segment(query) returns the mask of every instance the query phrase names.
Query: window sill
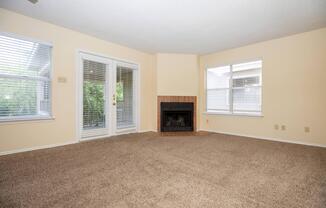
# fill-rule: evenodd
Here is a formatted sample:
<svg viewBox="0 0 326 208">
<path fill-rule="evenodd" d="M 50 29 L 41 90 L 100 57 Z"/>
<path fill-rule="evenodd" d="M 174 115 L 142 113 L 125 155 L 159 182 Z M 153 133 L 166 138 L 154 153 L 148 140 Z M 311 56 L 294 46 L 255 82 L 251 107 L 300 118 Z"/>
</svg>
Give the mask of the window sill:
<svg viewBox="0 0 326 208">
<path fill-rule="evenodd" d="M 19 123 L 22 122 L 35 122 L 40 121 L 55 120 L 55 117 L 51 116 L 31 116 L 27 117 L 23 117 L 9 118 L 3 119 L 5 118 L 1 119 L 0 117 L 0 125 L 3 124 Z"/>
<path fill-rule="evenodd" d="M 230 116 L 240 116 L 255 117 L 263 117 L 265 116 L 261 113 L 236 113 L 220 112 L 206 112 L 208 111 L 204 112 L 203 114 L 210 115 L 215 115 Z"/>
</svg>

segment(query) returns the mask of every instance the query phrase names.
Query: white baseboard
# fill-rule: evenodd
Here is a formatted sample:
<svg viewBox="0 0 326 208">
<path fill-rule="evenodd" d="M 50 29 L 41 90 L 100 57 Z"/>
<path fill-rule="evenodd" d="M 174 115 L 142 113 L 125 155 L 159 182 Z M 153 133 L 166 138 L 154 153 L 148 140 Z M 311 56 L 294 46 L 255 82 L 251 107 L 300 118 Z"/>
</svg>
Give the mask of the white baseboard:
<svg viewBox="0 0 326 208">
<path fill-rule="evenodd" d="M 76 141 L 72 141 L 70 142 L 61 143 L 55 144 L 45 145 L 33 147 L 18 149 L 6 151 L 0 152 L 0 156 L 5 155 L 7 155 L 17 153 L 26 152 L 35 150 L 51 148 L 56 147 L 63 146 L 71 144 L 73 144 L 77 143 Z"/>
<path fill-rule="evenodd" d="M 267 137 L 254 136 L 252 135 L 240 134 L 228 132 L 219 131 L 203 129 L 200 129 L 200 131 L 205 131 L 215 133 L 230 135 L 245 137 L 250 138 L 265 140 L 272 141 L 287 143 L 296 144 L 304 145 L 308 146 L 312 146 L 326 148 L 326 145 L 322 144 L 311 143 L 298 141 L 292 140 L 287 140 L 275 138 Z"/>
<path fill-rule="evenodd" d="M 219 131 L 204 129 L 199 129 L 196 131 L 205 131 L 215 133 L 238 136 L 250 138 L 266 140 L 271 141 L 281 142 L 288 143 L 304 145 L 311 146 L 321 147 L 326 148 L 326 145 L 320 144 L 303 142 L 299 141 L 289 140 L 280 139 L 276 138 L 262 137 L 250 135 L 240 134 L 228 132 Z M 71 141 L 69 142 L 62 143 L 56 144 L 44 145 L 35 147 L 25 148 L 0 152 L 0 156 L 5 155 L 7 155 L 17 153 L 26 152 L 35 150 L 44 149 L 62 146 L 78 143 L 78 141 Z M 148 130 L 139 130 L 138 133 L 153 132 L 157 132 L 157 130 L 150 129 Z"/>
<path fill-rule="evenodd" d="M 109 136 L 99 136 L 97 137 L 92 137 L 84 139 L 80 141 L 76 139 L 74 141 L 62 143 L 45 145 L 33 147 L 17 149 L 0 152 L 0 156 L 5 155 L 13 154 L 18 153 L 26 152 L 36 150 L 51 148 L 56 147 L 63 146 L 80 142 L 92 140 L 104 138 L 106 138 Z M 155 130 L 150 129 L 148 130 L 142 130 L 138 131 L 138 133 L 153 132 L 158 132 Z M 136 131 L 132 131 L 134 132 L 121 132 L 118 134 L 117 135 L 132 133 L 136 133 Z"/>
<path fill-rule="evenodd" d="M 148 129 L 146 130 L 139 130 L 138 133 L 152 132 L 157 132 L 157 130 L 155 129 Z"/>
</svg>

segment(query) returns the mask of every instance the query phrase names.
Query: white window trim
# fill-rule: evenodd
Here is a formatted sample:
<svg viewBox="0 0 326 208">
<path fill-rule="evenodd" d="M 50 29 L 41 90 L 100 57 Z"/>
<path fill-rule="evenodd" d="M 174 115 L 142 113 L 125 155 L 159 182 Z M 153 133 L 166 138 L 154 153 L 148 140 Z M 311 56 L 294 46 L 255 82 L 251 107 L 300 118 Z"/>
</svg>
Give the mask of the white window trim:
<svg viewBox="0 0 326 208">
<path fill-rule="evenodd" d="M 256 113 L 258 114 L 252 113 L 240 113 L 234 112 L 236 113 L 225 112 L 219 111 L 221 112 L 217 111 L 216 112 L 208 111 L 209 112 L 206 111 L 204 112 L 203 113 L 203 114 L 208 115 L 216 115 L 231 116 L 239 116 L 254 117 L 263 117 L 265 116 L 261 113 Z"/>
<path fill-rule="evenodd" d="M 0 117 L 0 124 L 11 123 L 25 121 L 36 121 L 49 120 L 53 120 L 56 118 L 53 116 L 52 103 L 52 88 L 53 78 L 52 80 L 53 72 L 53 57 L 52 53 L 53 47 L 52 43 L 43 41 L 12 33 L 11 33 L 0 31 L 0 35 L 9 37 L 23 40 L 45 45 L 50 47 L 51 48 L 50 53 L 50 65 L 49 78 L 38 78 L 32 77 L 25 75 L 24 76 L 16 75 L 0 74 L 1 79 L 2 78 L 9 78 L 18 79 L 31 80 L 44 81 L 48 81 L 49 83 L 49 101 L 50 99 L 49 115 L 36 115 L 20 116 L 4 117 Z"/>
<path fill-rule="evenodd" d="M 238 116 L 259 117 L 264 117 L 263 112 L 263 93 L 261 93 L 261 111 L 255 111 L 249 112 L 251 111 L 235 112 L 233 110 L 233 89 L 240 89 L 238 88 L 233 88 L 232 78 L 233 76 L 233 65 L 235 65 L 248 62 L 261 61 L 262 61 L 263 64 L 263 59 L 261 58 L 255 58 L 257 59 L 253 59 L 245 60 L 240 62 L 236 62 L 225 64 L 218 65 L 214 66 L 206 66 L 205 71 L 205 80 L 204 84 L 205 94 L 205 110 L 202 114 L 211 115 L 215 115 L 234 116 Z M 230 66 L 230 74 L 229 87 L 224 89 L 229 89 L 229 103 L 230 105 L 229 110 L 222 110 L 211 111 L 213 110 L 208 111 L 207 106 L 207 98 L 208 100 L 207 91 L 207 73 L 208 69 L 213 68 L 223 67 L 224 66 Z M 253 86 L 255 87 L 259 87 L 261 88 L 261 92 L 263 92 L 263 65 L 261 68 L 261 82 L 259 86 Z M 241 88 L 245 88 L 247 87 L 243 87 Z"/>
<path fill-rule="evenodd" d="M 4 119 L 1 118 L 0 121 L 0 123 L 14 122 L 27 121 L 36 121 L 40 120 L 38 121 L 47 120 L 52 120 L 56 119 L 54 117 L 50 115 L 51 116 L 34 115 L 36 116 L 22 116 L 8 117 Z"/>
</svg>

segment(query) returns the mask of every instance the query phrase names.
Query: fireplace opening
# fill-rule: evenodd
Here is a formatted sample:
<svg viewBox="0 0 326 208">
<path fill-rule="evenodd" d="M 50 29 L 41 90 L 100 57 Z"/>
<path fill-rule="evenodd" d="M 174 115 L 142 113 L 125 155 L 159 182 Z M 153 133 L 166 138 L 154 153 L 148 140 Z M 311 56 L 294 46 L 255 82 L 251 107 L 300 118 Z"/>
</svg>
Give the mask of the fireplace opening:
<svg viewBox="0 0 326 208">
<path fill-rule="evenodd" d="M 188 131 L 193 131 L 194 129 L 193 121 L 194 105 L 193 103 L 181 102 L 161 102 L 161 131 L 164 132 Z"/>
</svg>

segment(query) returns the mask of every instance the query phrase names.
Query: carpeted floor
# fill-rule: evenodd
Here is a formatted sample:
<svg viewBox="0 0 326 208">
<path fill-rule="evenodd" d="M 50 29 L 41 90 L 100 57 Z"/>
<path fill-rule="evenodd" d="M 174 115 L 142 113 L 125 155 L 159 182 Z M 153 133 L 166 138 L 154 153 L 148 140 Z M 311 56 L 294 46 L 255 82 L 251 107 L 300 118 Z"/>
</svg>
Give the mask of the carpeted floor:
<svg viewBox="0 0 326 208">
<path fill-rule="evenodd" d="M 153 133 L 133 134 L 60 147 L 5 156 L 0 156 L 0 207 L 113 207 L 126 208 L 168 207 L 175 208 L 179 207 L 250 208 L 254 207 L 265 208 L 309 208 L 326 207 L 326 149 L 299 145 L 274 142 L 216 134 L 206 134 L 198 136 L 173 136 L 163 137 Z"/>
</svg>

